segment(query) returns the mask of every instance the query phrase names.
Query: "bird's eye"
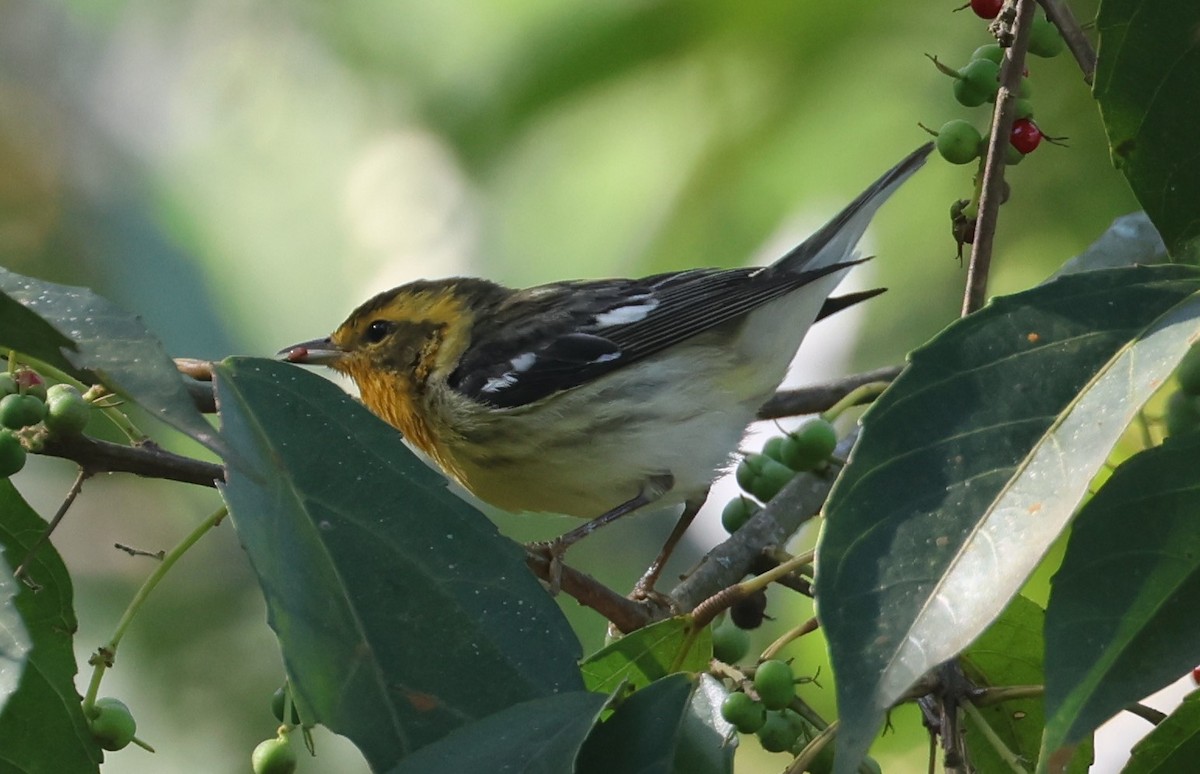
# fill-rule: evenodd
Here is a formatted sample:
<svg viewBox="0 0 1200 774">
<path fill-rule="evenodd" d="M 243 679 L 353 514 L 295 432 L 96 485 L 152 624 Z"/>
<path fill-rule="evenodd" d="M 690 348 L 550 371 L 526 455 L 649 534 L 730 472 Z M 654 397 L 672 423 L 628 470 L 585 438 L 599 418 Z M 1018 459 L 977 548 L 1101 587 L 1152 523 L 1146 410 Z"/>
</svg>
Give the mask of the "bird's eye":
<svg viewBox="0 0 1200 774">
<path fill-rule="evenodd" d="M 385 320 L 375 320 L 366 329 L 364 337 L 370 343 L 378 343 L 388 336 L 394 327 L 393 323 Z"/>
</svg>

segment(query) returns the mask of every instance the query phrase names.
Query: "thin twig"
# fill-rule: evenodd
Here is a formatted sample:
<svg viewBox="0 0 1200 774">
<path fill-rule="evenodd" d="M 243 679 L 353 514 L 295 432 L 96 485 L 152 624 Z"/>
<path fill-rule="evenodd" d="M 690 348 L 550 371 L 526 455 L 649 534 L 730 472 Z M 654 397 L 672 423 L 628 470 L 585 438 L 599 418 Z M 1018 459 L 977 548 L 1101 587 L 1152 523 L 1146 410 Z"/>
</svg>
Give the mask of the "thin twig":
<svg viewBox="0 0 1200 774">
<path fill-rule="evenodd" d="M 563 564 L 561 568 L 560 590 L 583 605 L 592 608 L 624 633 L 628 633 L 671 615 L 671 611 L 654 604 L 653 600 L 631 600 L 615 592 L 589 575 Z M 550 577 L 550 560 L 545 556 L 533 551 L 526 551 L 526 564 L 536 576 L 549 583 Z"/>
<path fill-rule="evenodd" d="M 36 586 L 27 577 L 27 566 L 33 558 L 36 552 L 51 536 L 80 492 L 84 482 L 91 474 L 86 468 L 80 467 L 76 477 L 54 516 L 49 523 L 47 527 L 27 551 L 25 556 L 14 572 L 14 576 L 32 587 Z"/>
<path fill-rule="evenodd" d="M 890 366 L 849 376 L 823 384 L 791 390 L 783 390 L 776 393 L 759 409 L 758 416 L 760 420 L 775 419 L 822 412 L 827 410 L 855 389 L 865 384 L 876 382 L 893 381 L 902 370 L 902 366 Z"/>
<path fill-rule="evenodd" d="M 965 316 L 981 308 L 985 300 L 999 209 L 1004 197 L 1004 168 L 1016 106 L 1037 0 L 1017 0 L 1012 45 L 1006 49 L 999 75 L 1000 82 L 984 166 L 978 218 L 972 248 L 962 312 Z"/>
<path fill-rule="evenodd" d="M 971 700 L 964 698 L 959 702 L 968 717 L 970 717 L 1001 759 L 1009 766 L 1010 770 L 1016 774 L 1029 774 L 1027 770 L 1019 758 L 998 735 L 991 725 Z"/>
<path fill-rule="evenodd" d="M 1136 702 L 1124 707 L 1124 710 L 1145 720 L 1153 725 L 1157 725 L 1161 723 L 1168 717 L 1167 714 L 1139 702 Z"/>
<path fill-rule="evenodd" d="M 1063 38 L 1066 45 L 1080 66 L 1084 80 L 1089 86 L 1093 85 L 1097 56 L 1095 51 L 1067 4 L 1059 0 L 1039 0 L 1050 22 L 1056 26 Z"/>
</svg>

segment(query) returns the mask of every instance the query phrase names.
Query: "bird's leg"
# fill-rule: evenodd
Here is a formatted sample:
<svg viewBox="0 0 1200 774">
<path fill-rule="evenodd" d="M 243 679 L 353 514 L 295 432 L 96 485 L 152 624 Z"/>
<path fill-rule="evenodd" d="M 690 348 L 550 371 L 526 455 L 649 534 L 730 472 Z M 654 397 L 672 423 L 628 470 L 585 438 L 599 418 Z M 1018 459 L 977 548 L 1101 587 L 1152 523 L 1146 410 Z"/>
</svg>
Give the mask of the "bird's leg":
<svg viewBox="0 0 1200 774">
<path fill-rule="evenodd" d="M 674 478 L 668 473 L 649 478 L 638 495 L 591 520 L 549 541 L 537 541 L 526 546 L 531 550 L 545 553 L 550 561 L 549 573 L 551 594 L 556 595 L 560 586 L 562 567 L 562 558 L 569 547 L 586 537 L 596 530 L 644 506 L 657 500 L 673 486 Z"/>
<path fill-rule="evenodd" d="M 700 496 L 686 501 L 684 509 L 656 558 L 634 587 L 631 598 L 638 599 L 651 597 L 657 594 L 654 588 L 663 569 L 674 549 L 700 510 L 707 498 L 707 490 Z"/>
</svg>

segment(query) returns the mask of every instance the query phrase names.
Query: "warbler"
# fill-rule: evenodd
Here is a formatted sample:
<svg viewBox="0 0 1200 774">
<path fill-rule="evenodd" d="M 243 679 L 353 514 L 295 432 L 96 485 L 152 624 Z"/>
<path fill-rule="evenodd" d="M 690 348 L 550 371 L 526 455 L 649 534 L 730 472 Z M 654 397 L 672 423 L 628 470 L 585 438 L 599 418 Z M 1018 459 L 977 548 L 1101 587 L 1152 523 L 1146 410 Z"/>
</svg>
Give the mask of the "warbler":
<svg viewBox="0 0 1200 774">
<path fill-rule="evenodd" d="M 484 279 L 466 278 L 415 281 L 378 294 L 358 307 L 330 336 L 285 348 L 278 355 L 294 363 L 327 365 L 357 383 L 363 403 L 481 500 L 510 511 L 550 512 L 593 519 L 551 542 L 548 549 L 556 562 L 568 546 L 600 525 L 644 506 L 686 503 L 675 540 L 706 498 L 711 482 L 730 462 L 757 411 L 780 384 L 807 330 L 818 318 L 875 293 L 830 300 L 829 295 L 858 258 L 857 244 L 879 206 L 924 163 L 932 143 L 910 153 L 813 235 L 768 267 L 686 270 L 641 278 L 568 281 L 515 290 Z M 639 585 L 652 585 L 664 554 Z"/>
</svg>

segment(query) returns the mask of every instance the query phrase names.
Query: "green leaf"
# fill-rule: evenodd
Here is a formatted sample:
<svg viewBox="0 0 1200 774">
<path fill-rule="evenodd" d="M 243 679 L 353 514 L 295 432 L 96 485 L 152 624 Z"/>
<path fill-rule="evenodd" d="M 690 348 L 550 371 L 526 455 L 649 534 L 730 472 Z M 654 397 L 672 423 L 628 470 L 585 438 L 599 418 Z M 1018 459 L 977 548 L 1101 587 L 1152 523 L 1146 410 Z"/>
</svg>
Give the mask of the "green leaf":
<svg viewBox="0 0 1200 774">
<path fill-rule="evenodd" d="M 1157 266 L 1089 272 L 1068 276 L 1013 296 L 996 299 L 983 310 L 957 322 L 912 356 L 910 365 L 864 417 L 861 437 L 826 506 L 827 522 L 818 548 L 817 603 L 836 674 L 841 725 L 838 742 L 840 772 L 853 767 L 868 747 L 887 710 L 922 674 L 965 648 L 1000 613 L 1065 526 L 1120 434 L 1150 394 L 1166 380 L 1200 330 L 1200 272 L 1186 266 Z"/>
<path fill-rule="evenodd" d="M 451 732 L 448 736 L 412 755 L 390 770 L 389 774 L 490 774 L 495 771 L 516 774 L 542 772 L 548 774 L 573 771 L 581 747 L 592 730 L 607 699 L 604 695 L 588 692 L 569 692 L 540 698 L 517 704 Z"/>
<path fill-rule="evenodd" d="M 1053 579 L 1046 624 L 1047 659 L 1046 664 L 1047 750 L 1087 735 L 1123 707 L 1167 685 L 1200 663 L 1200 621 L 1194 612 L 1200 608 L 1200 479 L 1197 475 L 1197 460 L 1200 456 L 1200 433 L 1187 433 L 1129 458 L 1080 511 L 1061 565 Z"/>
<path fill-rule="evenodd" d="M 8 568 L 18 566 L 48 525 L 24 501 L 9 480 L 0 478 L 0 546 L 4 547 L 0 564 L 0 599 L 15 597 L 15 610 L 19 617 L 14 620 L 11 607 L 0 608 L 0 689 L 7 695 L 0 698 L 0 771 L 28 774 L 98 772 L 102 754 L 88 730 L 74 682 L 77 669 L 73 649 L 73 635 L 77 627 L 73 607 L 71 582 L 65 567 L 50 542 L 42 545 L 27 566 L 29 578 L 40 587 L 37 591 L 14 579 Z M 14 666 L 20 682 L 8 679 L 11 663 L 25 667 Z"/>
<path fill-rule="evenodd" d="M 1193 129 L 1200 124 L 1200 101 L 1196 97 L 1196 84 L 1200 82 L 1200 40 L 1195 33 L 1200 26 L 1200 6 L 1193 2 L 1149 2 L 1145 0 L 1103 0 L 1097 22 L 1100 34 L 1094 89 L 1108 135 L 1113 161 L 1126 177 L 1134 193 L 1161 233 L 1171 255 L 1180 260 L 1197 260 L 1200 219 L 1194 203 L 1200 200 L 1200 160 Z"/>
<path fill-rule="evenodd" d="M 696 711 L 694 694 L 698 688 L 697 679 L 681 674 L 675 674 L 655 682 L 624 700 L 609 719 L 596 728 L 583 747 L 576 770 L 580 774 L 610 774 L 614 772 L 636 772 L 640 774 L 724 774 L 732 771 L 733 745 L 727 743 L 728 737 L 715 727 L 696 720 L 702 716 L 707 716 L 713 703 L 711 695 L 701 701 L 701 709 Z"/>
<path fill-rule="evenodd" d="M 0 348 L 15 349 L 90 382 L 97 380 L 148 411 L 152 415 L 221 455 L 226 451 L 223 442 L 189 397 L 183 379 L 160 342 L 147 330 L 138 317 L 125 312 L 86 288 L 61 285 L 29 278 L 0 268 Z"/>
<path fill-rule="evenodd" d="M 1122 774 L 1172 774 L 1193 770 L 1200 759 L 1200 691 L 1194 691 L 1163 721 L 1133 747 L 1130 759 Z"/>
<path fill-rule="evenodd" d="M 1070 273 L 1163 263 L 1167 260 L 1166 248 L 1159 234 L 1145 212 L 1135 212 L 1115 219 L 1111 226 L 1082 253 L 1066 261 L 1051 279 Z"/>
<path fill-rule="evenodd" d="M 355 741 L 376 770 L 386 770 L 406 755 L 464 725 L 523 701 L 583 687 L 577 665 L 579 645 L 562 614 L 525 566 L 523 550 L 500 535 L 487 519 L 447 490 L 445 480 L 414 456 L 396 433 L 332 383 L 293 365 L 256 359 L 232 359 L 217 367 L 217 387 L 224 435 L 243 462 L 230 462 L 224 493 L 241 540 L 259 578 L 301 712 Z"/>
<path fill-rule="evenodd" d="M 960 661 L 964 673 L 980 688 L 1002 688 L 1018 686 L 1040 686 L 1044 683 L 1043 662 L 1043 629 L 1045 614 L 1038 604 L 1018 594 L 984 633 L 961 654 Z M 979 708 L 980 716 L 1005 747 L 1027 765 L 1037 763 L 1044 727 L 1043 699 L 1039 696 L 1012 699 Z M 966 715 L 965 719 L 967 756 L 975 769 L 983 772 L 1006 771 L 1009 765 L 973 715 Z M 1067 771 L 1085 773 L 1092 762 L 1092 745 L 1089 737 L 1074 753 Z"/>
<path fill-rule="evenodd" d="M 648 626 L 624 636 L 587 658 L 581 665 L 584 682 L 589 690 L 610 693 L 626 681 L 631 690 L 637 690 L 673 672 L 700 672 L 706 670 L 712 657 L 712 641 L 710 627 L 705 627 L 689 642 L 692 625 L 691 617 L 675 617 Z"/>
</svg>

